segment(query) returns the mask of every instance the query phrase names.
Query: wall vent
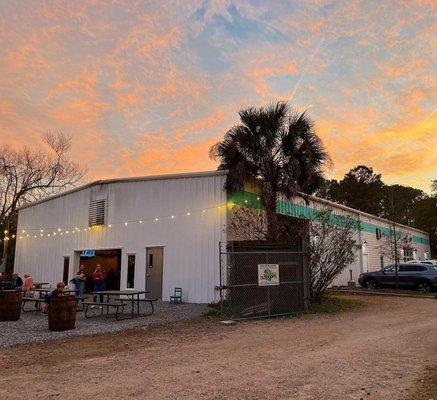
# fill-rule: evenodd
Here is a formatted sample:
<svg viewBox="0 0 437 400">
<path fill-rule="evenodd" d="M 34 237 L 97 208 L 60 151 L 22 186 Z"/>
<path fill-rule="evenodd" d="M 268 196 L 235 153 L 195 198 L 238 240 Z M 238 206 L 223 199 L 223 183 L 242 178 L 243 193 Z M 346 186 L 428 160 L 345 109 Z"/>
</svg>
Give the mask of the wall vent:
<svg viewBox="0 0 437 400">
<path fill-rule="evenodd" d="M 89 211 L 89 225 L 90 227 L 94 226 L 103 225 L 105 224 L 106 210 L 106 201 L 107 200 L 104 199 L 100 200 L 95 200 L 90 202 Z"/>
</svg>

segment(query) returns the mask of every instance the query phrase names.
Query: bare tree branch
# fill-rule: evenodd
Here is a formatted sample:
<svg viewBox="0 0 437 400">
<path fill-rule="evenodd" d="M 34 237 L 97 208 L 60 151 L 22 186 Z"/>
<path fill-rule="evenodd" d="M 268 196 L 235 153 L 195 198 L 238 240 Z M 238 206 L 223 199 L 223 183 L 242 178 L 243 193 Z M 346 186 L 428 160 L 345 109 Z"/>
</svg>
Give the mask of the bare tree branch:
<svg viewBox="0 0 437 400">
<path fill-rule="evenodd" d="M 6 226 L 8 218 L 15 213 L 17 208 L 25 204 L 76 186 L 87 172 L 67 157 L 67 153 L 71 150 L 71 138 L 61 132 L 54 133 L 49 131 L 43 135 L 44 140 L 48 147 L 48 151 L 31 149 L 26 146 L 18 150 L 6 145 L 0 147 L 0 225 Z"/>
</svg>

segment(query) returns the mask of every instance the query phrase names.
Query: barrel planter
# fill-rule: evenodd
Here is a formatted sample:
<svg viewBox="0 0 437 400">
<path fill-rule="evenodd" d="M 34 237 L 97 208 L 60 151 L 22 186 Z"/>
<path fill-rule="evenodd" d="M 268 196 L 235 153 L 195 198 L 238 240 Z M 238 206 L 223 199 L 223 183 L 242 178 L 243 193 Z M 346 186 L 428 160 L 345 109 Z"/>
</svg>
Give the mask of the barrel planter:
<svg viewBox="0 0 437 400">
<path fill-rule="evenodd" d="M 20 319 L 21 311 L 22 295 L 21 291 L 15 290 L 0 290 L 0 321 L 16 321 Z"/>
<path fill-rule="evenodd" d="M 58 297 L 53 297 L 50 302 L 48 313 L 49 329 L 52 331 L 61 331 L 70 330 L 75 328 L 76 316 L 76 301 L 75 296 L 62 296 Z"/>
</svg>

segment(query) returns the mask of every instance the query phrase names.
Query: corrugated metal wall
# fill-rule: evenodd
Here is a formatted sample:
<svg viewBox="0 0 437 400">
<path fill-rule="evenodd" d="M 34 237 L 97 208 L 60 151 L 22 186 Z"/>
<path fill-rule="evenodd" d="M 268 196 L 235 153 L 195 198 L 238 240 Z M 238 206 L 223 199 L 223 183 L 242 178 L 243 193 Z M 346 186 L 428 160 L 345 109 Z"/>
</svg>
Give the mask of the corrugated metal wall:
<svg viewBox="0 0 437 400">
<path fill-rule="evenodd" d="M 218 252 L 219 242 L 225 240 L 226 207 L 217 208 L 226 203 L 226 194 L 223 188 L 225 175 L 213 174 L 209 176 L 112 183 L 92 187 L 20 210 L 17 231 L 28 230 L 17 243 L 15 269 L 21 274 L 28 272 L 38 281 L 56 282 L 62 280 L 63 257 L 70 256 L 70 277 L 78 267 L 78 251 L 88 249 L 122 249 L 121 288 L 126 288 L 127 268 L 127 254 L 136 254 L 135 289 L 145 289 L 146 247 L 164 246 L 163 298 L 168 299 L 175 287 L 183 287 L 185 301 L 196 302 L 208 302 L 215 299 L 214 287 L 219 283 L 219 259 Z M 88 210 L 90 201 L 103 198 L 107 199 L 107 223 L 112 225 L 79 232 L 53 236 L 53 232 L 60 228 L 88 226 Z M 39 228 L 44 228 L 44 236 L 40 237 Z M 122 222 L 134 220 L 126 226 Z M 39 231 L 28 231 L 32 227 Z M 45 236 L 51 231 L 51 237 Z"/>
</svg>

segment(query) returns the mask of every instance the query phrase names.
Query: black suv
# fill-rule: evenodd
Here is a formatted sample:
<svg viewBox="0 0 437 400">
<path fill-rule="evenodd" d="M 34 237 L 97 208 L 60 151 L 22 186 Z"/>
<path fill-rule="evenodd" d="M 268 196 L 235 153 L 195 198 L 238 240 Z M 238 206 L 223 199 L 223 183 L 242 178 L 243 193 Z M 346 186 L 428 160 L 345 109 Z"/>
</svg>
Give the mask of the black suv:
<svg viewBox="0 0 437 400">
<path fill-rule="evenodd" d="M 398 280 L 399 286 L 406 287 L 415 287 L 418 291 L 428 293 L 434 288 L 437 288 L 437 266 L 420 263 L 403 263 L 398 265 Z M 394 287 L 396 284 L 396 274 L 395 265 L 389 265 L 379 271 L 360 274 L 358 281 L 360 285 L 366 288 L 389 287 Z"/>
</svg>

